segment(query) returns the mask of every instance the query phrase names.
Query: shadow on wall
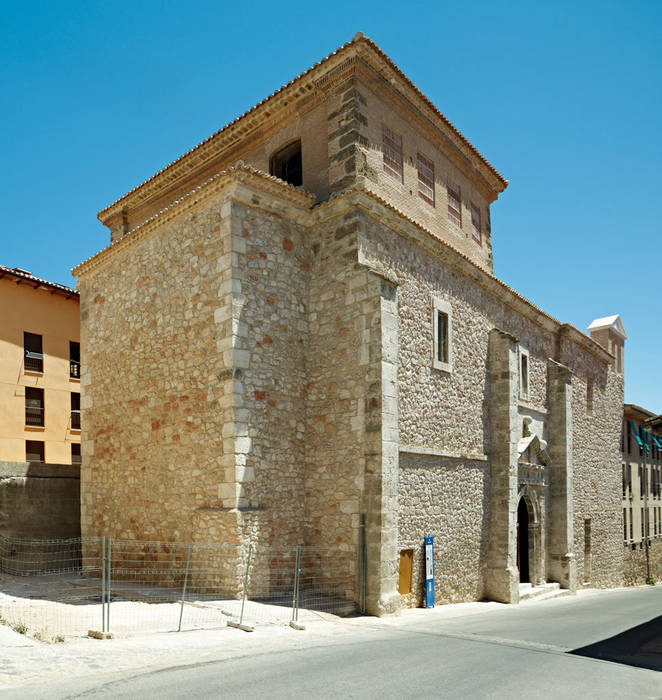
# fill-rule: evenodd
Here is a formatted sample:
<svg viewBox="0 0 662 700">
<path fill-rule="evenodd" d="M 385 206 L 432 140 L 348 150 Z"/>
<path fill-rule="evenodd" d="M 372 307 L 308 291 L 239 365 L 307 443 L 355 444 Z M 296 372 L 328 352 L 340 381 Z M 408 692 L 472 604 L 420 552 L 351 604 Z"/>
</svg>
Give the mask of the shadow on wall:
<svg viewBox="0 0 662 700">
<path fill-rule="evenodd" d="M 79 477 L 80 469 L 78 465 L 70 465 L 15 462 L 0 462 L 0 534 L 7 537 L 24 538 L 49 538 L 80 537 L 80 486 Z"/>
<path fill-rule="evenodd" d="M 570 651 L 570 654 L 619 663 L 641 668 L 662 671 L 662 616 L 658 616 L 650 621 L 629 629 L 622 633 L 590 645 Z"/>
</svg>

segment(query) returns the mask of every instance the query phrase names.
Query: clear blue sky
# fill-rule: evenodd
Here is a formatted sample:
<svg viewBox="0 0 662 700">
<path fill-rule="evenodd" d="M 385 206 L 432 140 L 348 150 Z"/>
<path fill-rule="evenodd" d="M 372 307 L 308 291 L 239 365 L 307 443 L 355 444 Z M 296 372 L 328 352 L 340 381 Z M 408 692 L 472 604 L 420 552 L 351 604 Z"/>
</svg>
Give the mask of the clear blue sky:
<svg viewBox="0 0 662 700">
<path fill-rule="evenodd" d="M 492 210 L 495 273 L 554 317 L 585 330 L 593 318 L 619 312 L 629 336 L 626 347 L 626 400 L 662 413 L 662 314 L 659 307 L 662 258 L 662 2 L 654 0 L 556 2 L 332 3 L 126 2 L 3 2 L 0 29 L 0 135 L 3 167 L 0 175 L 1 231 L 0 262 L 72 286 L 69 269 L 108 243 L 108 232 L 96 219 L 96 212 L 362 30 L 375 41 L 511 183 Z"/>
</svg>

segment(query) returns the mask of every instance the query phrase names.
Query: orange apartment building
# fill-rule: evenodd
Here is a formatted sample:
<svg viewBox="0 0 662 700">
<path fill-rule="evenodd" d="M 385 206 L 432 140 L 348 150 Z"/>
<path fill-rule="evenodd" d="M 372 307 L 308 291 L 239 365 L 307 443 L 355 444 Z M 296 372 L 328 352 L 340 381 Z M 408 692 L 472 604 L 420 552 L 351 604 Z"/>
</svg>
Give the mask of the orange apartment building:
<svg viewBox="0 0 662 700">
<path fill-rule="evenodd" d="M 0 266 L 0 462 L 33 462 L 55 464 L 80 464 L 80 374 L 79 295 L 76 290 L 38 278 L 25 270 Z"/>
</svg>

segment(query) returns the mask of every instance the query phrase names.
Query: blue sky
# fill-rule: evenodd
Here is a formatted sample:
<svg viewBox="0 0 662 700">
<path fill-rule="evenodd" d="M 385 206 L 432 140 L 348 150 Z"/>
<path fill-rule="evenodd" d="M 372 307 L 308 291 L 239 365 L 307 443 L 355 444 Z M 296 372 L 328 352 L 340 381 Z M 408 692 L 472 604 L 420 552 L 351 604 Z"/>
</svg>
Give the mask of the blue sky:
<svg viewBox="0 0 662 700">
<path fill-rule="evenodd" d="M 35 2 L 3 2 L 0 32 L 0 138 L 4 166 L 0 174 L 1 233 L 0 262 L 72 286 L 69 269 L 107 244 L 108 235 L 95 213 L 362 30 L 377 43 L 511 183 L 491 210 L 496 275 L 560 320 L 585 330 L 593 318 L 620 312 L 629 338 L 626 345 L 626 400 L 662 413 L 662 326 L 659 309 L 662 219 L 662 2 L 654 0 L 560 2 L 362 3 L 338 2 L 317 4 L 188 2 Z"/>
</svg>

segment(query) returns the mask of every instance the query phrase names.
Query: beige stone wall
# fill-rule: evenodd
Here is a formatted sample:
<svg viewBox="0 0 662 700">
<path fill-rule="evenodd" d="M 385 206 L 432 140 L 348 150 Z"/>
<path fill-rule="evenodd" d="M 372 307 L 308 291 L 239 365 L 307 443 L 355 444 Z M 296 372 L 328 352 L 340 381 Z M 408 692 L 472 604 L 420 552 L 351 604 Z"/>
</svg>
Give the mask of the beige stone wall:
<svg viewBox="0 0 662 700">
<path fill-rule="evenodd" d="M 436 604 L 441 604 L 483 599 L 489 527 L 489 471 L 487 462 L 475 460 L 470 462 L 431 455 L 400 452 L 399 522 L 398 549 L 414 549 L 414 566 L 412 580 L 412 593 L 403 600 L 403 606 L 412 607 L 424 605 L 424 536 L 434 535 Z"/>
<path fill-rule="evenodd" d="M 555 335 L 518 312 L 448 264 L 385 227 L 367 219 L 363 223 L 360 246 L 362 260 L 398 280 L 399 324 L 400 328 L 399 385 L 401 464 L 407 448 L 430 453 L 425 459 L 438 467 L 425 472 L 426 480 L 400 479 L 400 548 L 412 547 L 425 534 L 436 535 L 439 552 L 452 551 L 457 554 L 457 537 L 462 533 L 474 564 L 456 571 L 456 577 L 436 584 L 438 595 L 443 599 L 474 598 L 481 589 L 484 561 L 480 541 L 475 535 L 488 516 L 483 498 L 471 489 L 455 489 L 451 478 L 429 477 L 443 472 L 444 459 L 453 456 L 461 459 L 454 475 L 460 484 L 471 484 L 477 472 L 472 457 L 490 458 L 491 450 L 489 431 L 489 400 L 486 365 L 489 331 L 496 327 L 510 333 L 530 354 L 529 397 L 517 399 L 518 422 L 516 440 L 521 437 L 521 419 L 531 415 L 543 439 L 549 430 L 548 359 L 558 353 Z M 584 519 L 591 518 L 591 579 L 595 586 L 613 586 L 622 583 L 619 500 L 620 469 L 617 452 L 620 429 L 618 414 L 623 388 L 621 375 L 569 340 L 560 357 L 572 369 L 572 496 L 574 533 L 570 543 L 578 576 L 584 572 Z M 449 373 L 432 367 L 432 298 L 445 299 L 452 307 L 453 370 Z M 447 526 L 454 508 L 461 513 L 471 513 L 473 538 Z M 412 514 L 418 506 L 436 498 L 446 506 L 443 516 L 438 509 L 428 509 L 423 518 L 425 533 Z M 586 376 L 594 377 L 594 415 L 586 417 Z M 550 509 L 549 492 L 543 491 L 544 507 Z M 417 548 L 415 567 L 419 571 L 421 551 Z M 542 518 L 551 525 L 550 512 L 546 510 Z"/>
<path fill-rule="evenodd" d="M 226 452 L 234 452 L 234 464 L 225 463 L 225 485 L 236 490 L 222 493 L 225 507 L 250 507 L 262 510 L 263 537 L 298 544 L 304 517 L 304 493 L 306 417 L 305 404 L 307 384 L 305 356 L 309 341 L 307 309 L 310 266 L 309 245 L 303 229 L 263 208 L 235 201 L 231 208 L 232 252 L 232 299 L 227 329 L 234 337 L 233 353 L 228 353 L 226 362 L 234 371 L 234 413 L 226 412 L 224 430 Z"/>
<path fill-rule="evenodd" d="M 624 582 L 626 586 L 641 585 L 647 583 L 646 578 L 646 553 L 642 542 L 635 544 L 627 544 L 623 546 L 624 572 Z M 658 582 L 662 580 L 662 540 L 652 540 L 649 552 L 649 566 L 651 578 Z"/>
<path fill-rule="evenodd" d="M 610 367 L 601 366 L 585 353 L 579 353 L 576 348 L 564 342 L 563 361 L 572 371 L 573 448 L 572 453 L 574 476 L 573 504 L 574 510 L 574 551 L 579 585 L 586 580 L 594 587 L 608 587 L 621 585 L 623 580 L 623 567 L 621 554 L 622 536 L 620 433 L 622 414 L 623 376 Z M 593 376 L 594 392 L 592 415 L 587 414 L 587 379 Z M 590 519 L 590 562 L 585 562 L 585 521 Z"/>
<path fill-rule="evenodd" d="M 82 503 L 81 524 L 83 536 L 107 534 L 115 537 L 175 541 L 231 535 L 210 529 L 194 531 L 197 510 L 219 507 L 218 484 L 222 479 L 223 415 L 218 406 L 225 393 L 223 355 L 216 349 L 227 330 L 215 321 L 214 314 L 219 305 L 219 278 L 229 263 L 231 244 L 228 213 L 221 195 L 194 210 L 185 210 L 134 240 L 132 247 L 118 247 L 104 264 L 81 276 L 83 430 L 81 484 Z"/>
<path fill-rule="evenodd" d="M 320 548 L 320 569 L 339 579 L 338 594 L 357 597 L 359 519 L 366 518 L 369 610 L 380 613 L 397 608 L 398 550 L 415 548 L 415 591 L 405 604 L 420 603 L 422 536 L 435 535 L 438 566 L 437 595 L 440 601 L 472 600 L 487 595 L 514 602 L 518 597 L 513 570 L 518 489 L 517 445 L 525 415 L 541 439 L 555 439 L 558 479 L 570 489 L 569 500 L 550 501 L 549 479 L 540 485 L 540 529 L 555 533 L 538 547 L 561 562 L 536 573 L 574 588 L 574 560 L 583 571 L 583 521 L 592 518 L 592 575 L 596 586 L 620 583 L 620 541 L 614 550 L 612 489 L 620 424 L 613 421 L 622 400 L 622 378 L 606 367 L 603 357 L 557 336 L 558 328 L 504 289 L 447 248 L 367 195 L 345 194 L 318 208 L 295 190 L 266 181 L 254 186 L 235 175 L 222 178 L 142 229 L 82 275 L 84 363 L 93 367 L 85 375 L 83 530 L 87 535 L 113 531 L 114 536 L 160 539 L 189 539 L 277 545 L 302 543 Z M 447 301 L 452 312 L 452 371 L 433 368 L 433 299 Z M 530 361 L 529 397 L 518 397 L 519 347 L 527 349 Z M 594 416 L 582 415 L 581 383 L 590 375 L 595 379 Z M 509 376 L 506 395 L 496 397 L 493 388 L 503 360 Z M 505 355 L 490 366 L 494 329 L 499 329 Z M 351 103 L 357 86 L 353 82 L 336 93 L 339 108 Z M 550 356 L 571 367 L 559 370 L 550 394 Z M 503 497 L 492 497 L 497 473 Z M 573 428 L 558 439 L 556 433 L 563 425 Z M 504 550 L 490 560 L 487 548 Z"/>
</svg>

